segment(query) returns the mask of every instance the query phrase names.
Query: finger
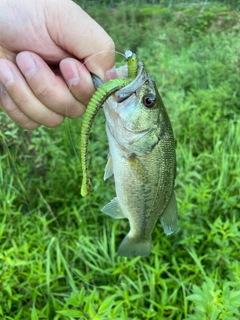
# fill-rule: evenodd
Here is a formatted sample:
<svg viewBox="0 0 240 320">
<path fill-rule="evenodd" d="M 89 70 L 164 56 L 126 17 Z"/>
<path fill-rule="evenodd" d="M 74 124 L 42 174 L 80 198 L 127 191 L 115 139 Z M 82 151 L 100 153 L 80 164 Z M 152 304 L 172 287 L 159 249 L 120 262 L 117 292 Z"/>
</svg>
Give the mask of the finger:
<svg viewBox="0 0 240 320">
<path fill-rule="evenodd" d="M 26 129 L 30 130 L 37 129 L 40 125 L 30 119 L 19 109 L 8 95 L 2 85 L 0 85 L 0 105 L 14 122 L 15 122 L 20 126 Z"/>
<path fill-rule="evenodd" d="M 17 55 L 16 61 L 19 68 L 22 72 L 36 97 L 48 108 L 64 116 L 72 118 L 76 118 L 83 114 L 85 110 L 85 104 L 88 100 L 86 98 L 77 100 L 70 91 L 66 83 L 62 78 L 54 73 L 50 68 L 37 54 L 30 52 L 22 52 Z M 72 74 L 70 74 L 69 84 L 74 84 L 72 85 L 78 89 L 80 80 L 77 68 L 79 67 L 72 62 Z M 87 91 L 88 86 L 85 86 Z"/>
<path fill-rule="evenodd" d="M 30 119 L 40 124 L 50 127 L 54 127 L 60 124 L 63 120 L 63 116 L 47 108 L 34 94 L 28 85 L 26 81 L 21 73 L 18 69 L 16 65 L 9 61 L 4 59 L 0 59 L 0 82 L 4 87 L 8 95 L 17 107 Z"/>
<path fill-rule="evenodd" d="M 62 31 L 60 33 L 52 32 L 51 38 L 62 48 L 66 51 L 72 54 L 80 60 L 85 59 L 88 70 L 98 76 L 104 81 L 106 71 L 111 69 L 114 67 L 115 47 L 114 43 L 110 36 L 104 31 L 102 27 L 77 5 L 73 2 L 66 1 L 62 1 L 61 9 L 64 13 L 59 21 L 59 12 L 54 17 L 46 22 L 49 24 L 48 29 L 50 33 L 57 29 Z M 91 57 L 91 59 L 87 58 Z"/>
<path fill-rule="evenodd" d="M 71 58 L 67 58 L 63 60 L 62 60 L 60 64 L 60 69 L 63 76 L 66 82 L 68 83 L 69 89 L 77 100 L 86 105 L 88 103 L 92 96 L 95 91 L 95 88 L 93 84 L 91 76 L 89 72 L 84 65 L 79 62 L 78 60 Z"/>
</svg>

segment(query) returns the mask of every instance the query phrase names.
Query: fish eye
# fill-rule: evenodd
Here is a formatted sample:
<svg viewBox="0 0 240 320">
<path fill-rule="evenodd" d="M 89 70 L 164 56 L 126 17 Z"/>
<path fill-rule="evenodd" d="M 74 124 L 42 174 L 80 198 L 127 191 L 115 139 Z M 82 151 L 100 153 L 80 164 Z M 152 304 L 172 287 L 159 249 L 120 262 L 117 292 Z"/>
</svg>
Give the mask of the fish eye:
<svg viewBox="0 0 240 320">
<path fill-rule="evenodd" d="M 155 95 L 154 95 L 150 93 L 145 95 L 144 95 L 142 99 L 142 101 L 143 103 L 146 108 L 151 108 L 155 106 L 156 98 L 155 100 Z"/>
</svg>

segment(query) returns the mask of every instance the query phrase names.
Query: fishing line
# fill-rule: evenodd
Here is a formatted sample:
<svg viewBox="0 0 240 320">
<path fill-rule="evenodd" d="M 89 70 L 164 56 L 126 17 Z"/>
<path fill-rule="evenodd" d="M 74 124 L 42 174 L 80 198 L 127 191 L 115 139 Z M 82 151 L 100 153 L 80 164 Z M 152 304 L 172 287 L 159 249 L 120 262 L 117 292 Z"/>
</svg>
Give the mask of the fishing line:
<svg viewBox="0 0 240 320">
<path fill-rule="evenodd" d="M 3 140 L 5 148 L 6 148 L 9 158 L 9 162 L 12 167 L 13 170 L 18 179 L 18 183 L 21 189 L 22 193 L 21 196 L 22 194 L 23 199 L 28 210 L 28 212 L 31 212 L 29 204 L 27 199 L 26 192 L 26 191 L 23 184 L 22 184 L 18 169 L 17 168 L 16 164 L 9 148 L 6 142 L 7 138 L 6 137 L 2 132 L 1 135 L 1 136 Z"/>
<path fill-rule="evenodd" d="M 121 55 L 125 58 L 125 54 L 122 53 L 118 51 L 114 50 L 103 50 L 87 58 L 82 64 L 83 65 L 85 65 L 88 61 L 97 56 L 103 53 L 115 53 Z"/>
</svg>

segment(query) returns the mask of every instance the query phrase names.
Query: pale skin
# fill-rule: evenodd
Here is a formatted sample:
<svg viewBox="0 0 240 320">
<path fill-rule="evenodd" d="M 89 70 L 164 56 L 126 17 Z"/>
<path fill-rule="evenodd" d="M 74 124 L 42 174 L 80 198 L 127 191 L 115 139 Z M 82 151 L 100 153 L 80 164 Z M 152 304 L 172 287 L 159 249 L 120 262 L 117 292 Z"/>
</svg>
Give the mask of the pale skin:
<svg viewBox="0 0 240 320">
<path fill-rule="evenodd" d="M 0 5 L 0 105 L 11 118 L 21 127 L 32 130 L 42 125 L 53 127 L 61 124 L 65 117 L 76 118 L 83 114 L 87 104 L 95 90 L 90 74 L 90 71 L 106 81 L 117 76 L 114 67 L 114 42 L 106 32 L 88 15 L 77 5 L 70 0 L 1 0 Z"/>
</svg>

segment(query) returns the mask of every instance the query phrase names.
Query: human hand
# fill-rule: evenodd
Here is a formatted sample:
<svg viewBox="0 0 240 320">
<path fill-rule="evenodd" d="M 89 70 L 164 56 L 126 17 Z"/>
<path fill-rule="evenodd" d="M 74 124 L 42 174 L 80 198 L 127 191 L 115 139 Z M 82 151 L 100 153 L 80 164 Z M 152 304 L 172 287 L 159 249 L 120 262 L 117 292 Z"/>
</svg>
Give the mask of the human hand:
<svg viewBox="0 0 240 320">
<path fill-rule="evenodd" d="M 77 5 L 70 0 L 40 0 L 36 1 L 28 0 L 1 0 L 0 9 L 0 105 L 13 120 L 25 129 L 35 129 L 41 125 L 52 127 L 59 125 L 65 117 L 76 118 L 82 115 L 90 98 L 95 90 L 90 74 L 91 71 L 105 81 L 117 76 L 114 67 L 114 42 L 101 27 Z M 98 55 L 101 51 L 105 51 Z"/>
</svg>

